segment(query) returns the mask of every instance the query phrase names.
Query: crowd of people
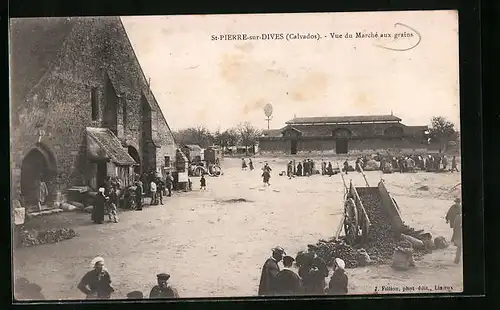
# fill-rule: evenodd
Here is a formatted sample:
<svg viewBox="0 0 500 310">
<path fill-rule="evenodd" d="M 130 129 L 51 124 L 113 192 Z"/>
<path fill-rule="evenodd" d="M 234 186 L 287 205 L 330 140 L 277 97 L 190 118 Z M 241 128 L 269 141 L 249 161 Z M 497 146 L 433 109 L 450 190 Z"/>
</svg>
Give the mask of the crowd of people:
<svg viewBox="0 0 500 310">
<path fill-rule="evenodd" d="M 326 285 L 326 280 L 329 275 L 329 271 L 325 261 L 316 255 L 317 246 L 309 245 L 307 253 L 299 253 L 296 258 L 286 255 L 285 250 L 279 246 L 272 249 L 272 256 L 266 260 L 263 266 L 261 276 L 258 293 L 259 296 L 285 296 L 308 295 L 344 295 L 348 293 L 348 277 L 345 272 L 345 263 L 341 258 L 336 258 L 334 263 L 332 276 L 331 274 L 328 285 Z M 293 270 L 293 262 L 298 268 L 298 273 Z M 278 265 L 282 261 L 283 269 Z"/>
</svg>

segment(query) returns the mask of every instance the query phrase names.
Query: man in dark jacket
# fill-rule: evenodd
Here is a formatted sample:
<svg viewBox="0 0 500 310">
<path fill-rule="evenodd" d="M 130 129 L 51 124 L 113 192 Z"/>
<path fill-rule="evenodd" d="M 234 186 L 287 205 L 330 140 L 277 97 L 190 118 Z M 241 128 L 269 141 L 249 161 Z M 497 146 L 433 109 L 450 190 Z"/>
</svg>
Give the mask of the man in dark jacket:
<svg viewBox="0 0 500 310">
<path fill-rule="evenodd" d="M 300 277 L 296 273 L 290 269 L 292 266 L 294 258 L 290 256 L 283 256 L 283 262 L 284 268 L 278 274 L 277 279 L 277 295 L 283 295 L 292 296 L 302 294 L 303 290 L 302 289 L 302 285 Z"/>
<path fill-rule="evenodd" d="M 348 293 L 348 278 L 345 272 L 345 264 L 343 260 L 336 257 L 334 267 L 334 273 L 332 274 L 327 292 L 330 295 L 344 295 Z"/>
<path fill-rule="evenodd" d="M 167 171 L 166 181 L 165 184 L 166 184 L 166 188 L 168 192 L 168 197 L 172 197 L 171 196 L 173 185 L 173 178 L 169 171 L 168 173 Z"/>
<path fill-rule="evenodd" d="M 457 214 L 459 214 L 461 206 L 460 204 L 461 200 L 458 198 L 457 197 L 454 201 L 454 203 L 449 209 L 446 215 L 445 220 L 446 218 L 446 223 L 449 223 L 451 229 L 452 228 L 453 230 L 454 226 L 454 222 L 456 218 Z"/>
<path fill-rule="evenodd" d="M 156 181 L 157 187 L 157 199 L 159 200 L 159 204 L 162 205 L 163 205 L 162 197 L 163 197 L 165 190 L 165 184 L 161 179 L 159 176 Z"/>
<path fill-rule="evenodd" d="M 170 275 L 165 273 L 161 273 L 157 275 L 157 285 L 153 287 L 150 293 L 149 298 L 179 298 L 179 295 L 176 289 L 167 284 L 170 277 Z"/>
<path fill-rule="evenodd" d="M 277 290 L 277 277 L 280 270 L 278 264 L 286 253 L 283 248 L 278 246 L 272 249 L 272 257 L 268 258 L 265 263 L 262 269 L 261 277 L 260 282 L 258 293 L 259 296 L 264 296 L 275 295 Z"/>
</svg>

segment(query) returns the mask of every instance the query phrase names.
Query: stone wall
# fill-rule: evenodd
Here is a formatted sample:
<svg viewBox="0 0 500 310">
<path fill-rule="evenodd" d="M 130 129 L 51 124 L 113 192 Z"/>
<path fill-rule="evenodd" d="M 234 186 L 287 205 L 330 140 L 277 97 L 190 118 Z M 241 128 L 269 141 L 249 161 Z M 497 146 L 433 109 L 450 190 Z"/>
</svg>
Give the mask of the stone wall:
<svg viewBox="0 0 500 310">
<path fill-rule="evenodd" d="M 12 173 L 13 195 L 19 193 L 20 172 L 23 158 L 38 142 L 38 133 L 41 129 L 45 133 L 40 141 L 55 156 L 57 167 L 57 175 L 50 186 L 55 190 L 62 190 L 72 184 L 87 184 L 91 175 L 95 173 L 96 167 L 88 162 L 86 158 L 85 127 L 102 126 L 105 101 L 105 87 L 108 77 L 117 96 L 118 135 L 126 145 L 132 145 L 141 155 L 142 137 L 141 96 L 145 96 L 153 111 L 153 138 L 157 146 L 153 161 L 157 165 L 163 161 L 164 155 L 175 159 L 175 147 L 172 136 L 165 119 L 148 86 L 120 20 L 116 18 L 76 18 L 73 29 L 64 42 L 57 57 L 51 61 L 53 65 L 38 84 L 33 88 L 24 101 L 12 102 L 13 117 L 12 140 Z M 91 108 L 91 94 L 93 87 L 96 91 L 99 109 L 97 122 L 92 121 Z M 21 79 L 11 83 L 24 83 Z"/>
</svg>

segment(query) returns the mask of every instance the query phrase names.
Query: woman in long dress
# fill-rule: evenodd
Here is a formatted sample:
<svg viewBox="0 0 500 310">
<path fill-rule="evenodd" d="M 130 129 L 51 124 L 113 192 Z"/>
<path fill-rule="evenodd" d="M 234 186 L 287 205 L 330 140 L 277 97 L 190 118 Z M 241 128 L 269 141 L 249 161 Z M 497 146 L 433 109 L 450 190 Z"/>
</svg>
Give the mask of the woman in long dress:
<svg viewBox="0 0 500 310">
<path fill-rule="evenodd" d="M 92 214 L 91 218 L 94 223 L 98 224 L 102 224 L 104 221 L 106 197 L 104 195 L 105 189 L 103 188 L 99 188 L 99 191 L 97 195 L 96 194 L 96 199 L 95 204 L 92 210 Z"/>
</svg>

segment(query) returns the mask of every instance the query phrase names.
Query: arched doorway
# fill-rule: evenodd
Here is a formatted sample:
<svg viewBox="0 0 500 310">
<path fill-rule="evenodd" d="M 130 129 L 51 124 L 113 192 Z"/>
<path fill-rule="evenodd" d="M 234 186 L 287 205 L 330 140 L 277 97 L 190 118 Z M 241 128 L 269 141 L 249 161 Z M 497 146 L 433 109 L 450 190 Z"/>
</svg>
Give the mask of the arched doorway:
<svg viewBox="0 0 500 310">
<path fill-rule="evenodd" d="M 52 198 L 53 194 L 52 185 L 56 170 L 55 161 L 52 155 L 43 148 L 39 146 L 37 146 L 30 151 L 23 159 L 21 169 L 21 195 L 24 205 L 29 208 L 37 206 L 40 190 L 40 185 L 42 181 L 46 184 L 48 190 L 47 195 L 42 203 L 45 206 Z"/>
<path fill-rule="evenodd" d="M 141 162 L 139 153 L 136 148 L 132 146 L 128 146 L 128 154 L 140 165 L 134 166 L 134 173 L 141 175 Z"/>
</svg>

